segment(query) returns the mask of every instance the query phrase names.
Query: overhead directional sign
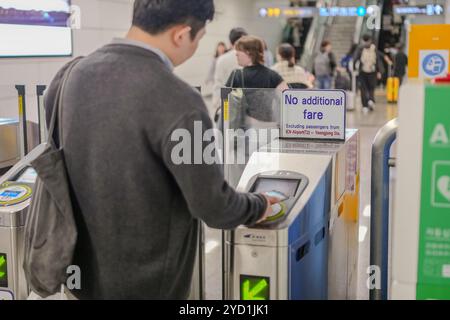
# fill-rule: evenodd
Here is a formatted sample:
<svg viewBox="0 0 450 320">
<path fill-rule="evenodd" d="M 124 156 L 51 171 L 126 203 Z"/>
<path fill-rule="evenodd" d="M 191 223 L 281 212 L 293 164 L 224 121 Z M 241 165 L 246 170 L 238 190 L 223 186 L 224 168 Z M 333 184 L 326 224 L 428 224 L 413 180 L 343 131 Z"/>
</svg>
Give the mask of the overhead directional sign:
<svg viewBox="0 0 450 320">
<path fill-rule="evenodd" d="M 336 6 L 328 7 L 324 6 L 319 8 L 313 7 L 265 7 L 259 9 L 259 16 L 265 18 L 295 17 L 304 18 L 313 17 L 317 15 L 324 17 L 331 17 L 340 16 L 344 17 L 359 16 L 363 16 L 370 15 L 369 9 L 363 6 L 355 7 L 357 6 L 347 7 Z"/>
<path fill-rule="evenodd" d="M 444 9 L 441 5 L 429 4 L 427 5 L 421 5 L 413 6 L 415 5 L 405 6 L 394 6 L 394 13 L 397 15 L 427 15 L 431 16 L 438 15 L 443 15 L 445 10 Z"/>
<path fill-rule="evenodd" d="M 270 278 L 265 277 L 261 277 L 249 276 L 241 275 L 240 280 L 241 296 L 241 300 L 270 300 Z"/>
</svg>

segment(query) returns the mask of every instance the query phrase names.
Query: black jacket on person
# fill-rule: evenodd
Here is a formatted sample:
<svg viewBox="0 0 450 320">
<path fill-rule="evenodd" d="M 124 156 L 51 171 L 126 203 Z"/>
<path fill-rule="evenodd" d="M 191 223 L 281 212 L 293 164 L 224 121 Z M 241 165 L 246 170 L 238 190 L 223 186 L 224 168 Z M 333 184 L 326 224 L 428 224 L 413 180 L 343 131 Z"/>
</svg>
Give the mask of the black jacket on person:
<svg viewBox="0 0 450 320">
<path fill-rule="evenodd" d="M 399 78 L 403 78 L 406 74 L 406 68 L 408 65 L 408 59 L 407 55 L 404 52 L 400 51 L 395 55 L 394 60 L 394 76 Z"/>
<path fill-rule="evenodd" d="M 275 71 L 261 64 L 257 64 L 252 66 L 246 67 L 241 70 L 235 70 L 230 76 L 226 84 L 226 87 L 233 88 L 276 88 L 283 82 L 283 78 Z"/>
</svg>

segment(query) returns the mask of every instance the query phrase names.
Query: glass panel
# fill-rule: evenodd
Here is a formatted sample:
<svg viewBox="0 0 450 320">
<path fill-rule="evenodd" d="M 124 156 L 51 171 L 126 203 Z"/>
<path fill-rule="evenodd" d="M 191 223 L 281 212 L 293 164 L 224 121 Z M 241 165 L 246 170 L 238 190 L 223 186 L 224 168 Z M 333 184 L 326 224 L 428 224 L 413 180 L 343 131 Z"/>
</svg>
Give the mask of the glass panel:
<svg viewBox="0 0 450 320">
<path fill-rule="evenodd" d="M 253 153 L 262 147 L 268 144 L 279 136 L 280 113 L 281 99 L 281 92 L 276 89 L 232 89 L 225 100 L 225 107 L 222 112 L 224 123 L 223 131 L 224 135 L 224 153 L 225 177 L 232 187 L 236 187 L 248 161 Z"/>
</svg>

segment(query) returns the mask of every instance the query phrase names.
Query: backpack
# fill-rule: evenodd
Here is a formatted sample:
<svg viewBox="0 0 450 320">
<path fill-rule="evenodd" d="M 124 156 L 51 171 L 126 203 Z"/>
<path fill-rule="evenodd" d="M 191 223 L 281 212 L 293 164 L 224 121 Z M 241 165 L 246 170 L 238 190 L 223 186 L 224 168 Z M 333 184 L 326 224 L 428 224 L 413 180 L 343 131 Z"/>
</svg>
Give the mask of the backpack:
<svg viewBox="0 0 450 320">
<path fill-rule="evenodd" d="M 32 291 L 45 298 L 59 292 L 62 284 L 67 280 L 67 268 L 71 265 L 77 238 L 77 230 L 73 212 L 63 150 L 63 139 L 61 122 L 62 116 L 62 98 L 65 86 L 69 75 L 74 66 L 79 62 L 80 57 L 71 62 L 66 70 L 56 95 L 49 130 L 48 141 L 37 148 L 29 155 L 32 166 L 38 174 L 33 195 L 27 215 L 24 234 L 24 259 L 23 266 L 26 279 Z M 60 146 L 56 146 L 52 136 L 58 119 L 58 123 Z"/>
<path fill-rule="evenodd" d="M 376 48 L 373 44 L 368 48 L 364 48 L 362 51 L 360 60 L 361 62 L 361 70 L 366 73 L 372 73 L 376 71 L 377 57 L 377 53 Z"/>
<path fill-rule="evenodd" d="M 323 76 L 330 75 L 331 73 L 330 60 L 329 53 L 325 52 L 320 52 L 316 57 L 314 61 L 314 67 L 315 75 L 318 76 Z"/>
</svg>

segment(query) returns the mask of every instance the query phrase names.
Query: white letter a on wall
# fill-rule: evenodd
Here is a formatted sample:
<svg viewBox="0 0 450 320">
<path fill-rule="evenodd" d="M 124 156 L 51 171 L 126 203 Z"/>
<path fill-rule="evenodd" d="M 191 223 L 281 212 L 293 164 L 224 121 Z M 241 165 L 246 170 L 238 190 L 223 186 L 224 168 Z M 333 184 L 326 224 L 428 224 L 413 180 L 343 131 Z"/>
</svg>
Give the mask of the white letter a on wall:
<svg viewBox="0 0 450 320">
<path fill-rule="evenodd" d="M 444 125 L 442 124 L 437 124 L 434 130 L 430 140 L 430 144 L 435 145 L 447 145 L 449 144 L 449 140 L 447 132 Z"/>
</svg>

